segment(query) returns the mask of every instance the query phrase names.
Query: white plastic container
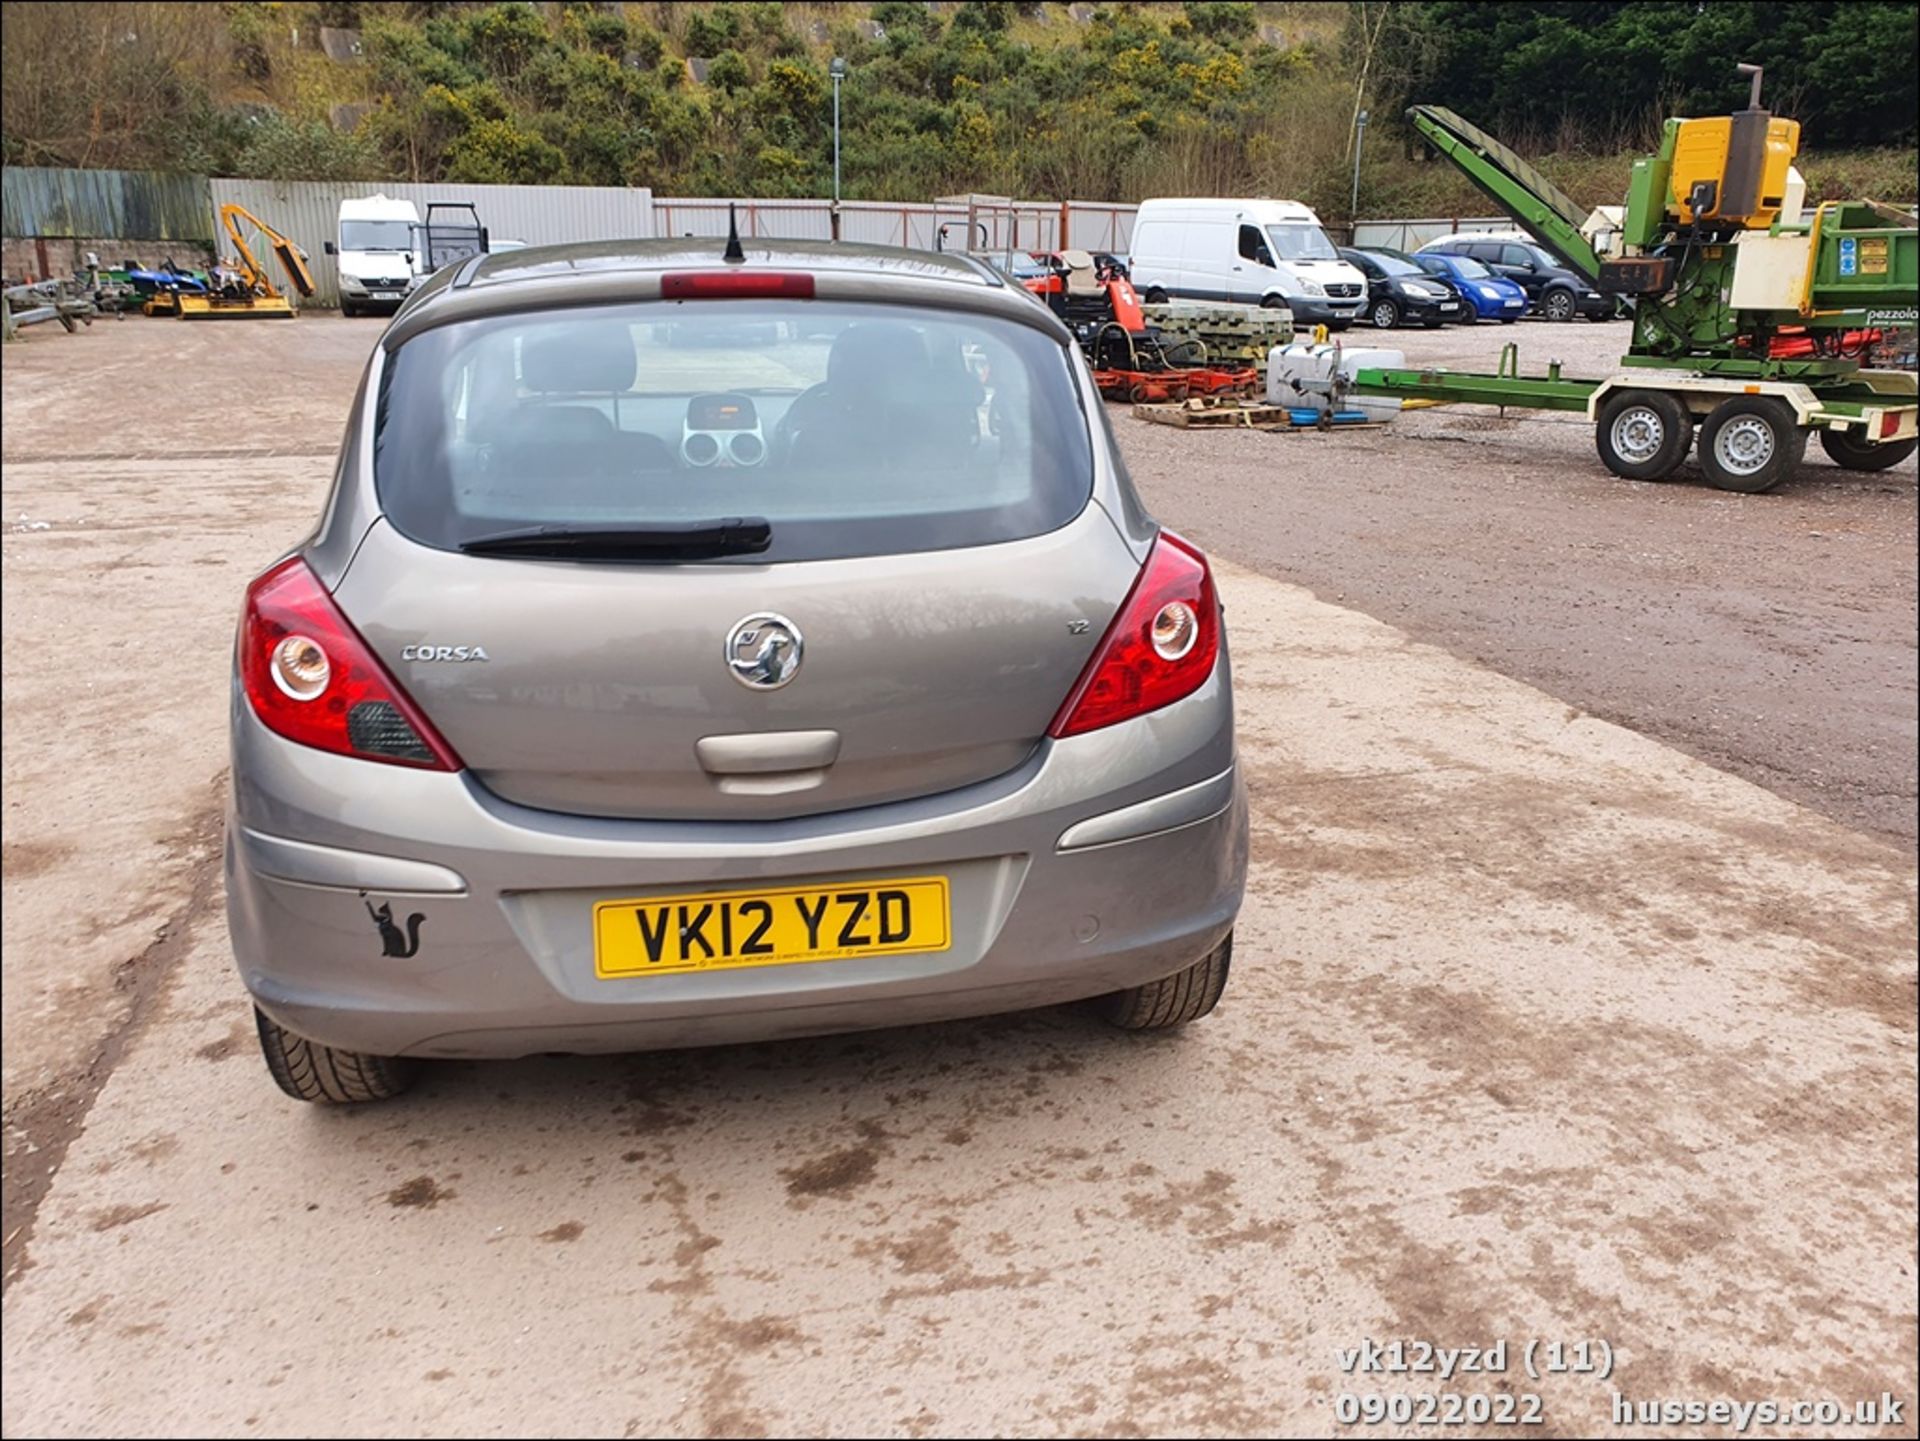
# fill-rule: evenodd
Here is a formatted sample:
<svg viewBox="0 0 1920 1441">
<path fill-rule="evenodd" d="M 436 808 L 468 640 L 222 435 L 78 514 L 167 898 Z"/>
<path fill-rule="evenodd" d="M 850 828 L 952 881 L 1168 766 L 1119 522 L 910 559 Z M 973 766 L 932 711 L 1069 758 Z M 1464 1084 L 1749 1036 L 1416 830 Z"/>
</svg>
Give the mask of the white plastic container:
<svg viewBox="0 0 1920 1441">
<path fill-rule="evenodd" d="M 1404 351 L 1382 348 L 1336 346 L 1332 344 L 1295 343 L 1271 349 L 1268 359 L 1266 399 L 1269 404 L 1297 408 L 1310 408 L 1320 415 L 1328 412 L 1337 355 L 1339 372 L 1348 379 L 1363 368 L 1396 369 L 1405 367 Z M 1338 409 L 1364 412 L 1370 421 L 1389 421 L 1399 413 L 1400 401 L 1394 397 L 1347 395 Z"/>
</svg>

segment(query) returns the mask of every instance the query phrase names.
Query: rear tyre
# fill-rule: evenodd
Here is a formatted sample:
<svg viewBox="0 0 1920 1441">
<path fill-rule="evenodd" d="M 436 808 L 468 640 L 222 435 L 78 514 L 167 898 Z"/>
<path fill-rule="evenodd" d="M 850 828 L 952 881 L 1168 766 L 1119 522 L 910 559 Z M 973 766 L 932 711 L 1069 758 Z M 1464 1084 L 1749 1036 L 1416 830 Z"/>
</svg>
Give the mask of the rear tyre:
<svg viewBox="0 0 1920 1441">
<path fill-rule="evenodd" d="M 1700 463 L 1711 485 L 1724 490 L 1750 494 L 1767 492 L 1791 477 L 1804 455 L 1808 432 L 1797 425 L 1791 408 L 1778 397 L 1741 395 L 1722 402 L 1710 413 L 1700 429 L 1698 445 Z"/>
<path fill-rule="evenodd" d="M 1843 468 L 1855 471 L 1876 471 L 1888 468 L 1914 454 L 1918 440 L 1912 436 L 1904 440 L 1875 444 L 1858 439 L 1851 432 L 1825 429 L 1819 432 L 1820 443 L 1829 458 Z"/>
<path fill-rule="evenodd" d="M 1156 286 L 1146 291 L 1143 298 L 1147 304 L 1162 305 L 1167 304 L 1168 298 L 1167 291 Z"/>
<path fill-rule="evenodd" d="M 1655 481 L 1668 479 L 1685 459 L 1693 439 L 1692 417 L 1677 397 L 1659 392 L 1635 390 L 1612 393 L 1601 406 L 1595 429 L 1596 448 L 1603 463 L 1615 475 L 1634 480 Z"/>
<path fill-rule="evenodd" d="M 300 1037 L 278 1025 L 256 1007 L 256 1021 L 262 1052 L 269 1071 L 281 1090 L 293 1098 L 320 1104 L 349 1104 L 388 1099 L 407 1091 L 417 1075 L 417 1064 L 409 1059 L 374 1056 L 340 1050 Z"/>
<path fill-rule="evenodd" d="M 1217 1005 L 1228 980 L 1232 948 L 1231 932 L 1213 951 L 1191 966 L 1168 977 L 1099 998 L 1094 1005 L 1101 1016 L 1115 1026 L 1136 1031 L 1173 1029 L 1206 1015 Z"/>
<path fill-rule="evenodd" d="M 1374 304 L 1369 313 L 1370 322 L 1376 329 L 1389 330 L 1393 329 L 1399 324 L 1400 318 L 1399 308 L 1393 300 L 1383 298 Z"/>
<path fill-rule="evenodd" d="M 1541 303 L 1541 312 L 1546 319 L 1557 322 L 1571 321 L 1578 309 L 1572 292 L 1563 289 L 1548 291 Z"/>
</svg>

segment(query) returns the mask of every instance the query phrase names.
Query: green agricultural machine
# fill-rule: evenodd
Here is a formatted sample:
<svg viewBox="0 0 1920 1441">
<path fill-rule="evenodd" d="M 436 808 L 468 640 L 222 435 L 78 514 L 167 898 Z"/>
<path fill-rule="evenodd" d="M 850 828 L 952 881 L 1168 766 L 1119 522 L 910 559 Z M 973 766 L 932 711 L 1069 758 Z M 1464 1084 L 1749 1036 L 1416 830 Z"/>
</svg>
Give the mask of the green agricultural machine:
<svg viewBox="0 0 1920 1441">
<path fill-rule="evenodd" d="M 1583 412 L 1594 422 L 1598 454 L 1611 472 L 1635 480 L 1664 480 L 1675 473 L 1698 438 L 1699 465 L 1714 486 L 1750 494 L 1772 489 L 1793 474 L 1813 433 L 1836 464 L 1852 470 L 1881 470 L 1914 453 L 1920 405 L 1913 369 L 1874 368 L 1874 355 L 1920 323 L 1920 233 L 1914 216 L 1873 201 L 1830 202 L 1805 210 L 1803 181 L 1793 166 L 1800 126 L 1760 108 L 1760 68 L 1741 65 L 1753 81 L 1750 108 L 1727 117 L 1667 120 L 1659 152 L 1635 163 L 1621 225 L 1600 250 L 1591 242 L 1586 217 L 1566 195 L 1513 151 L 1446 108 L 1420 106 L 1408 113 L 1414 127 L 1534 238 L 1602 292 L 1627 298 L 1633 309 L 1633 341 L 1617 372 L 1601 380 L 1521 376 L 1512 346 L 1495 376 L 1431 370 L 1361 370 L 1351 388 L 1360 393 Z"/>
</svg>

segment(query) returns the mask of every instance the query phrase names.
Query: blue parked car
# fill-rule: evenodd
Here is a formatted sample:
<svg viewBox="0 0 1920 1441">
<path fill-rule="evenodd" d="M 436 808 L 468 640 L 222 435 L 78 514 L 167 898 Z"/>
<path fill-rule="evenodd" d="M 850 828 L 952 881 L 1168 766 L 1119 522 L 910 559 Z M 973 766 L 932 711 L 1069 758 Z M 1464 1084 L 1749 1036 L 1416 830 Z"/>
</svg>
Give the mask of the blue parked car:
<svg viewBox="0 0 1920 1441">
<path fill-rule="evenodd" d="M 1513 323 L 1526 313 L 1528 302 L 1527 292 L 1518 283 L 1495 274 L 1479 261 L 1465 256 L 1421 251 L 1411 259 L 1429 273 L 1448 279 L 1472 309 L 1465 319 L 1495 319 L 1504 324 Z"/>
</svg>

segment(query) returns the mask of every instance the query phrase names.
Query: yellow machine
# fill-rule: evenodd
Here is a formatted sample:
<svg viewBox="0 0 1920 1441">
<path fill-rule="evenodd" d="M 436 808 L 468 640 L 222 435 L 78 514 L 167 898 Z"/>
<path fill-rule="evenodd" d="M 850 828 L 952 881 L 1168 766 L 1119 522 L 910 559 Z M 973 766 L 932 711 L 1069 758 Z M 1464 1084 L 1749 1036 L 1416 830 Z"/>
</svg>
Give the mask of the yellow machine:
<svg viewBox="0 0 1920 1441">
<path fill-rule="evenodd" d="M 1789 175 L 1799 142 L 1799 122 L 1772 116 L 1756 109 L 1736 115 L 1678 120 L 1673 138 L 1668 207 L 1684 226 L 1712 220 L 1740 221 L 1746 229 L 1765 230 L 1779 216 L 1787 196 Z"/>
<path fill-rule="evenodd" d="M 304 255 L 291 240 L 235 202 L 222 205 L 219 216 L 235 251 L 235 261 L 216 274 L 214 287 L 206 294 L 174 294 L 170 308 L 183 319 L 210 318 L 294 318 L 298 312 L 289 297 L 279 289 L 248 247 L 243 223 L 263 236 L 293 286 L 302 298 L 313 295 L 315 286 Z"/>
</svg>

